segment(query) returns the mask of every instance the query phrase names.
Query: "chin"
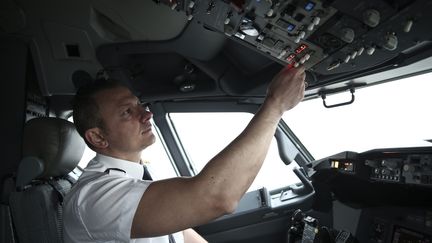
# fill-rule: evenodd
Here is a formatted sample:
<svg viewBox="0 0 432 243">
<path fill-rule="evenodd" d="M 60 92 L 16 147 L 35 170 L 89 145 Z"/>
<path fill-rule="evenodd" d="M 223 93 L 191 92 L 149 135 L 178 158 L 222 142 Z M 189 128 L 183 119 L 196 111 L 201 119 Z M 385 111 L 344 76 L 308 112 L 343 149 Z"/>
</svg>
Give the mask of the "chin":
<svg viewBox="0 0 432 243">
<path fill-rule="evenodd" d="M 143 144 L 144 144 L 145 148 L 155 143 L 156 142 L 156 138 L 154 134 L 152 134 L 146 138 Z"/>
</svg>

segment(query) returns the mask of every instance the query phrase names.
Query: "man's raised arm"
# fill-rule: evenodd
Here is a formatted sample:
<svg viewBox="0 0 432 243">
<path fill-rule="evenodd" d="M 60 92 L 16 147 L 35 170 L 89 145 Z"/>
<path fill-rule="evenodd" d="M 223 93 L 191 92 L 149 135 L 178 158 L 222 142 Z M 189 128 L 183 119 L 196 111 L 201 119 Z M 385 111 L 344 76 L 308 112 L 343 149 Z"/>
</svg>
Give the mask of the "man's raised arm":
<svg viewBox="0 0 432 243">
<path fill-rule="evenodd" d="M 241 198 L 250 186 L 261 167 L 280 119 L 284 112 L 296 106 L 304 96 L 304 81 L 305 77 L 304 68 L 290 69 L 286 67 L 277 74 L 269 85 L 266 98 L 259 110 L 242 133 L 217 155 L 211 159 L 197 176 L 190 178 L 176 178 L 154 182 L 148 188 L 142 197 L 134 217 L 131 233 L 132 238 L 146 237 L 164 235 L 202 224 L 228 213 L 233 212 Z"/>
</svg>

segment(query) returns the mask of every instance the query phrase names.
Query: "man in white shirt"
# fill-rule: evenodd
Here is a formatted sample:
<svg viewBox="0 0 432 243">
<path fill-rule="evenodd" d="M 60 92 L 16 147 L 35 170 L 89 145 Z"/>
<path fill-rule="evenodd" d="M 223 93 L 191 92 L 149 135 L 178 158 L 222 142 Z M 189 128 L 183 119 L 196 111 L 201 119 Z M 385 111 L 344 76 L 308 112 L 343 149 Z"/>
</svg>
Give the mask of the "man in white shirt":
<svg viewBox="0 0 432 243">
<path fill-rule="evenodd" d="M 305 86 L 305 77 L 304 68 L 290 69 L 286 67 L 275 77 L 269 86 L 266 98 L 260 109 L 242 133 L 215 157 L 211 159 L 198 175 L 188 178 L 175 178 L 153 182 L 143 179 L 144 170 L 140 163 L 141 151 L 155 142 L 155 138 L 150 121 L 152 113 L 142 105 L 129 89 L 114 81 L 98 82 L 77 91 L 74 107 L 74 121 L 78 131 L 87 143 L 97 154 L 65 199 L 64 208 L 64 232 L 66 242 L 184 242 L 206 242 L 203 238 L 190 228 L 208 222 L 225 214 L 232 213 L 241 198 L 250 186 L 261 167 L 278 123 L 283 113 L 297 105 L 303 97 Z"/>
</svg>

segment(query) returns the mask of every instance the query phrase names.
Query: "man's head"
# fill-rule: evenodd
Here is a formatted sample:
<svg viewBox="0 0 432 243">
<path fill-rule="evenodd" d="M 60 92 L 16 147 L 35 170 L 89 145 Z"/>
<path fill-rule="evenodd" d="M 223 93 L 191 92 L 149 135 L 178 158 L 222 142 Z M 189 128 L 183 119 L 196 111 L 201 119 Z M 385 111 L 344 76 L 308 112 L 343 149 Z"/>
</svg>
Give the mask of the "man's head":
<svg viewBox="0 0 432 243">
<path fill-rule="evenodd" d="M 114 157 L 136 161 L 138 157 L 143 149 L 155 142 L 154 134 L 152 133 L 150 120 L 153 114 L 140 104 L 139 99 L 131 93 L 129 89 L 116 80 L 108 79 L 110 80 L 98 80 L 79 89 L 75 97 L 73 109 L 74 122 L 80 135 L 84 138 L 89 147 L 97 152 Z"/>
</svg>

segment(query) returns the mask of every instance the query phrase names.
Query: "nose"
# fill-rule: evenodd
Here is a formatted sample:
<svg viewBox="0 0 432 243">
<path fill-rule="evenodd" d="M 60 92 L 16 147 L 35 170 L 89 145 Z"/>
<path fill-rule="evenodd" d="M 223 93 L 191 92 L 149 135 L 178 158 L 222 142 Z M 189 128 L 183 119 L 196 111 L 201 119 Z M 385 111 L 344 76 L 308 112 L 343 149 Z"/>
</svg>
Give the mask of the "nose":
<svg viewBox="0 0 432 243">
<path fill-rule="evenodd" d="M 139 106 L 139 116 L 140 122 L 144 122 L 143 123 L 151 119 L 153 115 L 153 113 L 147 108 L 149 107 L 143 106 Z"/>
</svg>

